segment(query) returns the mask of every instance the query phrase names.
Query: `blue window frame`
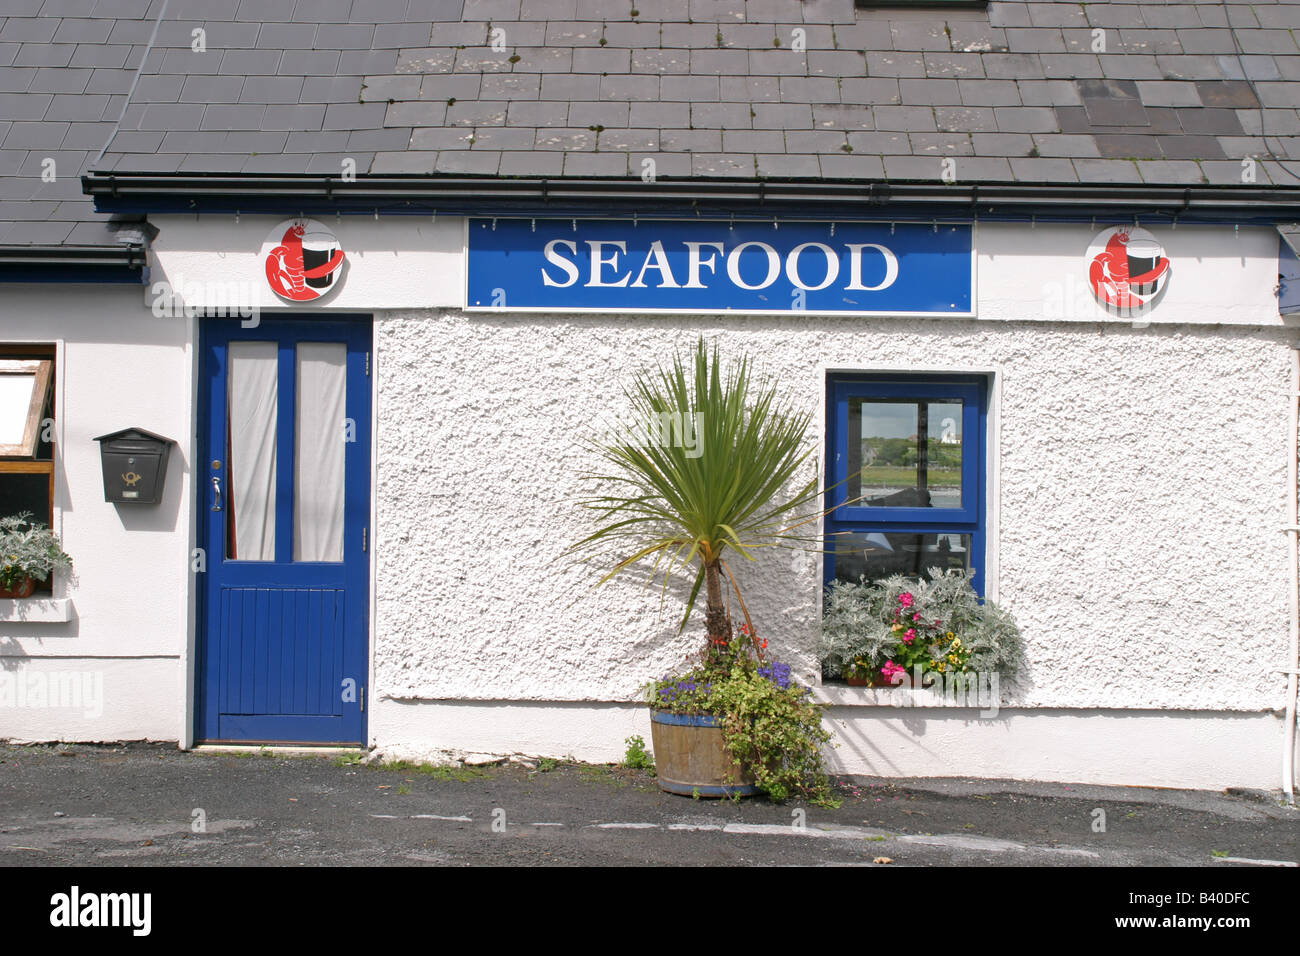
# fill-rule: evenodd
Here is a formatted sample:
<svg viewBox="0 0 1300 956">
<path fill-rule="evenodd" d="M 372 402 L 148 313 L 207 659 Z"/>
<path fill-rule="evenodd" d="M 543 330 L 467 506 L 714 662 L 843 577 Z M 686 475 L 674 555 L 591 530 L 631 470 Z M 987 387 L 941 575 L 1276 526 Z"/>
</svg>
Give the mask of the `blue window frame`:
<svg viewBox="0 0 1300 956">
<path fill-rule="evenodd" d="M 895 573 L 926 577 L 931 568 L 974 569 L 973 587 L 984 594 L 987 396 L 988 382 L 984 376 L 964 375 L 857 374 L 830 376 L 827 385 L 827 475 L 824 580 L 873 580 Z"/>
</svg>

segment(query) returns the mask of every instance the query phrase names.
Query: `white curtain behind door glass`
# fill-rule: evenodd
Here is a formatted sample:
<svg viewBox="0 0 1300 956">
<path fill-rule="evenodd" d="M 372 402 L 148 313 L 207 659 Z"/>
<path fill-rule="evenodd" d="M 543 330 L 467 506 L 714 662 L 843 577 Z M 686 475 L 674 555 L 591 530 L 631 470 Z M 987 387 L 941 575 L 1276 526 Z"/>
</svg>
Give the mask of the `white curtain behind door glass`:
<svg viewBox="0 0 1300 956">
<path fill-rule="evenodd" d="M 243 560 L 273 560 L 275 555 L 276 449 L 277 415 L 277 344 L 273 342 L 233 342 L 229 344 L 228 402 L 229 410 L 228 507 L 233 515 L 234 525 L 229 537 L 227 557 Z"/>
<path fill-rule="evenodd" d="M 297 350 L 297 372 L 294 523 L 294 561 L 341 561 L 343 556 L 344 481 L 344 451 L 349 432 L 346 420 L 346 346 L 341 343 L 300 343 Z"/>
</svg>

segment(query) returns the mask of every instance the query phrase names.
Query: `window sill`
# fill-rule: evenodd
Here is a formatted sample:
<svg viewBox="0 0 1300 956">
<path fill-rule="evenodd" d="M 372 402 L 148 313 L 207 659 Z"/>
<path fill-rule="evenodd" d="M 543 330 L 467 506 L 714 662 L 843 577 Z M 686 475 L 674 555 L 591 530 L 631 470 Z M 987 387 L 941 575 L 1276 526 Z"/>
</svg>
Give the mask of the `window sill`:
<svg viewBox="0 0 1300 956">
<path fill-rule="evenodd" d="M 1001 706 L 1000 697 L 994 698 L 988 692 L 977 689 L 965 694 L 947 697 L 939 687 L 915 688 L 911 687 L 879 688 L 852 686 L 836 682 L 812 687 L 813 700 L 835 707 L 880 707 L 893 709 L 902 708 L 928 708 L 950 710 L 962 708 L 980 710 L 990 708 L 995 711 Z"/>
<path fill-rule="evenodd" d="M 0 599 L 0 622 L 23 622 L 60 623 L 72 620 L 73 608 L 71 598 L 24 598 L 22 599 Z"/>
<path fill-rule="evenodd" d="M 837 682 L 823 684 L 813 688 L 813 696 L 817 701 L 837 706 L 889 706 L 897 689 L 908 690 L 912 688 L 877 688 L 849 685 Z"/>
</svg>

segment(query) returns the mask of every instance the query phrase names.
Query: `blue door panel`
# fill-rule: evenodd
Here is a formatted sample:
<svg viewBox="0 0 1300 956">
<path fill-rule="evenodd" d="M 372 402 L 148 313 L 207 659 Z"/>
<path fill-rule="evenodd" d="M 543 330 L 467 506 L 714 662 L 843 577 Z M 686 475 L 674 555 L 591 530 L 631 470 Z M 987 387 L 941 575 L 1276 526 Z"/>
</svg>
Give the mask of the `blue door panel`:
<svg viewBox="0 0 1300 956">
<path fill-rule="evenodd" d="M 365 740 L 364 688 L 367 674 L 369 559 L 367 542 L 370 501 L 370 383 L 368 372 L 371 326 L 367 316 L 336 320 L 276 319 L 246 330 L 236 321 L 205 321 L 202 337 L 204 384 L 200 420 L 200 538 L 208 558 L 199 593 L 199 642 L 196 737 L 200 740 L 362 744 Z M 345 413 L 355 434 L 344 450 L 343 561 L 293 561 L 294 473 L 296 411 L 297 345 L 304 342 L 343 343 L 346 347 Z M 276 342 L 277 384 L 274 560 L 227 560 L 228 512 L 210 484 L 213 477 L 228 487 L 227 404 L 228 347 L 232 342 Z"/>
</svg>

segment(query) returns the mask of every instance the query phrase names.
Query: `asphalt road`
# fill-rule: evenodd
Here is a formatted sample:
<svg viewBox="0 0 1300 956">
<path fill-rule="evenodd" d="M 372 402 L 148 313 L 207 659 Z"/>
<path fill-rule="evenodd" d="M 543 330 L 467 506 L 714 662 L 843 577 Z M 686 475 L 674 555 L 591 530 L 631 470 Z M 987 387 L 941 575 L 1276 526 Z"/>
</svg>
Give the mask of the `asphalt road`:
<svg viewBox="0 0 1300 956">
<path fill-rule="evenodd" d="M 1300 813 L 1267 794 L 1236 794 L 979 780 L 845 780 L 839 784 L 840 808 L 691 799 L 662 793 L 648 771 L 576 764 L 396 769 L 349 762 L 358 758 L 191 752 L 154 744 L 0 746 L 0 866 L 253 865 L 726 865 L 730 866 L 821 865 L 911 866 L 960 865 L 1076 867 L 1193 865 L 1220 868 L 1256 861 L 1300 862 Z"/>
</svg>

